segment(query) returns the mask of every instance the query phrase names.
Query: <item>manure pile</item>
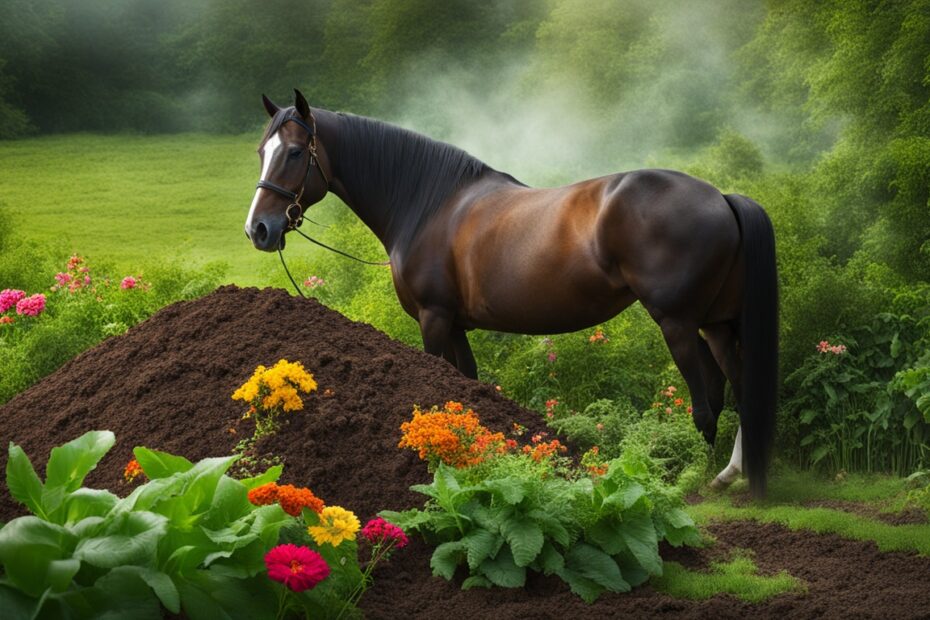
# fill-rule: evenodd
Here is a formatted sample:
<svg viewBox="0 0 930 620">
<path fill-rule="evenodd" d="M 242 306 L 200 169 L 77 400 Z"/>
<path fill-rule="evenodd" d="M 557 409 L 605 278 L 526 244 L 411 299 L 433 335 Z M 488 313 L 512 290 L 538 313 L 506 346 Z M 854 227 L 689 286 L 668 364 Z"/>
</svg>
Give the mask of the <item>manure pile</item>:
<svg viewBox="0 0 930 620">
<path fill-rule="evenodd" d="M 408 486 L 430 480 L 425 464 L 411 451 L 398 449 L 399 425 L 410 417 L 414 403 L 426 407 L 456 399 L 475 409 L 486 427 L 504 432 L 516 421 L 534 431 L 545 430 L 539 416 L 504 398 L 490 386 L 464 378 L 450 364 L 392 340 L 368 325 L 355 323 L 311 299 L 295 299 L 282 290 L 242 289 L 228 285 L 201 299 L 169 306 L 138 326 L 74 358 L 55 373 L 0 407 L 0 446 L 16 441 L 42 469 L 51 448 L 94 428 L 114 431 L 118 443 L 87 480 L 87 485 L 127 493 L 121 474 L 134 446 L 143 445 L 196 459 L 229 454 L 238 441 L 252 430 L 241 421 L 242 403 L 230 400 L 234 390 L 249 378 L 257 364 L 271 365 L 281 358 L 302 362 L 318 381 L 319 390 L 305 399 L 305 409 L 290 416 L 278 434 L 259 443 L 260 452 L 284 459 L 282 482 L 308 486 L 324 501 L 351 509 L 364 521 L 383 509 L 401 509 L 421 505 L 423 496 L 410 492 Z M 820 562 L 804 563 L 813 548 L 806 539 L 825 540 L 813 534 L 787 533 L 779 527 L 722 524 L 712 527 L 717 539 L 748 538 L 740 545 L 755 550 L 759 564 L 772 573 L 781 569 L 765 558 L 790 551 L 791 571 L 809 583 L 809 595 L 782 596 L 755 607 L 721 595 L 703 603 L 674 599 L 645 586 L 626 595 L 605 595 L 588 607 L 558 579 L 531 575 L 524 590 L 459 590 L 462 574 L 454 584 L 429 575 L 430 548 L 416 539 L 375 573 L 375 585 L 361 601 L 368 618 L 484 618 L 677 617 L 813 617 L 853 613 L 910 617 L 925 614 L 930 602 L 930 560 L 900 554 L 871 552 L 869 544 L 829 538 L 833 559 L 869 557 L 869 566 L 859 565 L 844 580 L 819 550 Z M 704 568 L 717 551 L 713 549 L 674 551 L 691 566 Z M 1 485 L 0 522 L 24 514 Z M 880 609 L 867 609 L 868 592 L 883 592 Z"/>
</svg>

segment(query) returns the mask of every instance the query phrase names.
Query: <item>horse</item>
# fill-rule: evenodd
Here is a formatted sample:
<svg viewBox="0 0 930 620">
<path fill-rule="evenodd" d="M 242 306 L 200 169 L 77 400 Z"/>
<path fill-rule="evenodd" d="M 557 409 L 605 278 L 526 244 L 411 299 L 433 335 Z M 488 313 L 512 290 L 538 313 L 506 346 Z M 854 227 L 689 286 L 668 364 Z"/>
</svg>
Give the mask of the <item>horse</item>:
<svg viewBox="0 0 930 620">
<path fill-rule="evenodd" d="M 459 148 L 374 119 L 312 107 L 296 88 L 294 106 L 282 107 L 261 96 L 270 119 L 258 148 L 262 168 L 245 224 L 245 235 L 259 251 L 281 251 L 286 233 L 300 225 L 306 210 L 330 192 L 339 197 L 377 236 L 389 257 L 393 282 L 401 307 L 419 324 L 425 352 L 448 359 L 463 375 L 477 379 L 477 366 L 467 338 L 468 330 L 481 329 L 530 334 L 566 333 L 599 325 L 638 300 L 658 325 L 674 361 L 691 393 L 693 423 L 709 444 L 714 443 L 727 380 L 736 398 L 740 425 L 729 465 L 714 479 L 713 486 L 726 487 L 745 470 L 753 495 L 763 497 L 774 431 L 778 359 L 778 295 L 774 231 L 762 206 L 742 195 L 723 193 L 702 180 L 672 170 L 644 169 L 603 176 L 555 188 L 533 188 L 475 158 Z"/>
</svg>

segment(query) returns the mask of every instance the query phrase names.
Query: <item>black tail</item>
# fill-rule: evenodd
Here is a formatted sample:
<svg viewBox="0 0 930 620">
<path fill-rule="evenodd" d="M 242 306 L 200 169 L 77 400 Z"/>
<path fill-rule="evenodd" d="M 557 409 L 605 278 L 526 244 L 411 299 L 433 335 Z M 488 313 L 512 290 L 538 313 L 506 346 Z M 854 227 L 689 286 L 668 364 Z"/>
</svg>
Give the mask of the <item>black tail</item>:
<svg viewBox="0 0 930 620">
<path fill-rule="evenodd" d="M 742 437 L 743 464 L 754 496 L 762 497 L 766 490 L 766 478 L 775 429 L 775 418 L 778 388 L 779 311 L 777 270 L 775 256 L 775 239 L 771 221 L 761 206 L 747 197 L 735 193 L 724 196 L 736 215 L 741 232 L 743 257 L 745 264 L 745 278 L 739 335 L 741 358 L 741 394 L 739 406 Z"/>
</svg>

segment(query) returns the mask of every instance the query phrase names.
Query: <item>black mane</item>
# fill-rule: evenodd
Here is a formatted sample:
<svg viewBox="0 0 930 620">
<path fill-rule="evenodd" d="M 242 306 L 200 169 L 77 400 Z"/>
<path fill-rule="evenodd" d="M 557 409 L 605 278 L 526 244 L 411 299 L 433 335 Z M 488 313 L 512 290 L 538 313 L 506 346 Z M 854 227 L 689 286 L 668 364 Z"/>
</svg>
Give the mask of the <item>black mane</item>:
<svg viewBox="0 0 930 620">
<path fill-rule="evenodd" d="M 478 177 L 491 168 L 459 148 L 383 122 L 364 117 L 340 113 L 338 156 L 339 168 L 334 172 L 350 193 L 353 202 L 385 210 L 385 231 L 393 244 L 405 247 L 421 227 L 444 203 L 449 196 L 468 181 Z"/>
</svg>

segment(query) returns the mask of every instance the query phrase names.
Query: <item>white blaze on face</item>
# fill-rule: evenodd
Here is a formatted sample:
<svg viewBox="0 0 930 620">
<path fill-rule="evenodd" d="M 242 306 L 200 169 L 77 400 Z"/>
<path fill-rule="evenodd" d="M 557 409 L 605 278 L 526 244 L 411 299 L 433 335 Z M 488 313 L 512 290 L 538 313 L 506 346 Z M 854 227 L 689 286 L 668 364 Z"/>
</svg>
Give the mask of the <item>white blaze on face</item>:
<svg viewBox="0 0 930 620">
<path fill-rule="evenodd" d="M 272 160 L 274 159 L 277 151 L 283 143 L 277 133 L 270 137 L 266 142 L 262 150 L 263 154 L 262 159 L 263 159 L 260 180 L 266 180 Z M 251 239 L 251 231 L 254 212 L 258 203 L 261 188 L 257 188 L 252 201 L 245 225 L 245 231 L 247 236 Z"/>
</svg>

